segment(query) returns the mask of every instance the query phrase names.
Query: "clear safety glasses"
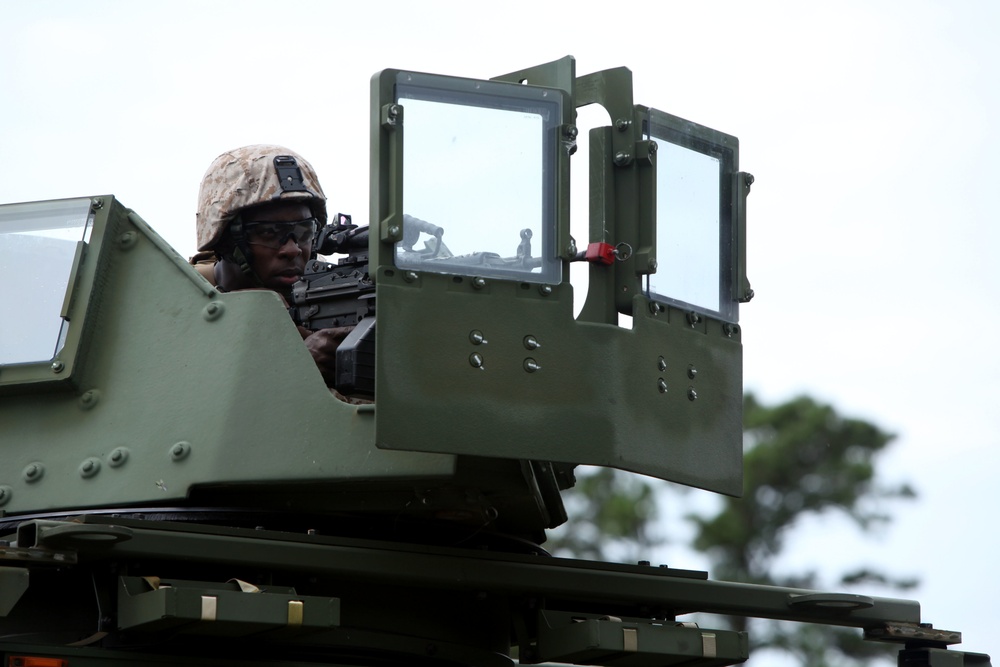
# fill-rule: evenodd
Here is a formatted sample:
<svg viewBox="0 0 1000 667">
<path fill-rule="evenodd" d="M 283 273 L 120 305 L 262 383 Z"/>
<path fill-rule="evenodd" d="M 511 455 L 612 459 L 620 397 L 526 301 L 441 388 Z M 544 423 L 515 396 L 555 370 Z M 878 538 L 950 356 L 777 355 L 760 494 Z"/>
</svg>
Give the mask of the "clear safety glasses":
<svg viewBox="0 0 1000 667">
<path fill-rule="evenodd" d="M 304 220 L 293 222 L 261 221 L 245 223 L 244 228 L 248 244 L 258 245 L 274 249 L 278 249 L 284 246 L 290 239 L 301 248 L 305 249 L 313 242 L 318 226 L 318 221 L 315 217 Z"/>
</svg>

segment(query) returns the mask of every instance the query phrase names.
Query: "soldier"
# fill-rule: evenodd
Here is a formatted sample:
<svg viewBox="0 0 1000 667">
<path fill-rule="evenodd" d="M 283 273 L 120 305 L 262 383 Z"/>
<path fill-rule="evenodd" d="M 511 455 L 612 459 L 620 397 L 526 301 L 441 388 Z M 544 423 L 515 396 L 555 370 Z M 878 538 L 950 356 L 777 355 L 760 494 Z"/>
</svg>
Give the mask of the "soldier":
<svg viewBox="0 0 1000 667">
<path fill-rule="evenodd" d="M 199 272 L 223 292 L 250 289 L 267 289 L 278 293 L 287 304 L 291 301 L 291 287 L 301 278 L 307 261 L 314 256 L 313 247 L 317 233 L 327 222 L 326 199 L 314 170 L 304 158 L 289 149 L 274 145 L 251 145 L 223 153 L 212 162 L 201 183 L 196 224 L 199 253 L 190 260 Z M 333 385 L 336 349 L 350 331 L 350 326 L 313 331 L 299 327 L 306 345 L 329 386 Z"/>
</svg>

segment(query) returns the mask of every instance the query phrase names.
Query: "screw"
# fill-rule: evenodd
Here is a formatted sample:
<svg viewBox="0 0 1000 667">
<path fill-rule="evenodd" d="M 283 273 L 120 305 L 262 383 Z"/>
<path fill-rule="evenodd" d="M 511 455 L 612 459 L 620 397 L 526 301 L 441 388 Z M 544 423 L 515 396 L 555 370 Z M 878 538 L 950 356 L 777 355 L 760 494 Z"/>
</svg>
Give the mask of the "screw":
<svg viewBox="0 0 1000 667">
<path fill-rule="evenodd" d="M 623 132 L 627 130 L 631 125 L 631 120 L 624 118 L 620 118 L 615 121 L 615 127 L 618 131 Z"/>
<path fill-rule="evenodd" d="M 578 128 L 574 125 L 568 125 L 564 127 L 564 135 L 571 139 L 576 139 L 578 135 Z"/>
<path fill-rule="evenodd" d="M 404 281 L 411 283 L 416 282 L 418 278 L 418 274 L 413 271 L 406 271 L 403 275 Z"/>
<path fill-rule="evenodd" d="M 687 395 L 690 401 L 692 401 L 692 402 L 696 400 L 698 396 L 696 391 L 693 387 L 689 387 Z"/>
<path fill-rule="evenodd" d="M 549 285 L 540 285 L 538 289 L 540 294 L 544 296 L 548 296 L 552 294 L 553 288 Z"/>
<path fill-rule="evenodd" d="M 63 362 L 59 360 L 55 360 L 51 365 L 51 370 L 55 373 L 60 373 L 66 368 Z"/>
<path fill-rule="evenodd" d="M 618 166 L 625 166 L 630 163 L 631 159 L 631 155 L 626 152 L 622 151 L 616 153 L 614 157 L 614 164 Z"/>
<path fill-rule="evenodd" d="M 658 378 L 658 389 L 660 393 L 667 393 L 668 389 L 667 382 L 662 378 Z"/>
<path fill-rule="evenodd" d="M 541 345 L 534 336 L 529 335 L 524 337 L 523 342 L 525 348 L 529 350 L 533 350 L 538 349 Z"/>
<path fill-rule="evenodd" d="M 473 330 L 469 336 L 470 342 L 475 345 L 487 344 L 487 340 L 482 332 L 478 330 Z"/>
<path fill-rule="evenodd" d="M 726 323 L 723 327 L 724 332 L 727 337 L 731 337 L 739 333 L 739 326 L 731 323 Z"/>
<path fill-rule="evenodd" d="M 664 357 L 660 356 L 658 359 L 658 364 L 657 362 L 658 369 L 662 372 L 666 370 L 667 368 L 667 363 Z"/>
<path fill-rule="evenodd" d="M 689 378 L 691 379 L 695 379 L 698 373 L 697 369 L 692 365 L 689 365 L 687 372 Z"/>
<path fill-rule="evenodd" d="M 701 321 L 701 316 L 694 312 L 687 312 L 687 320 L 689 324 L 693 327 Z"/>
<path fill-rule="evenodd" d="M 470 365 L 475 368 L 482 369 L 484 363 L 484 359 L 482 355 L 478 353 L 474 353 L 470 355 L 469 360 Z"/>
<path fill-rule="evenodd" d="M 472 284 L 475 289 L 484 289 L 487 285 L 487 281 L 482 277 L 476 277 L 472 279 Z"/>
<path fill-rule="evenodd" d="M 649 302 L 649 308 L 650 312 L 655 316 L 660 314 L 665 310 L 662 304 L 655 302 Z"/>
<path fill-rule="evenodd" d="M 658 264 L 656 259 L 650 258 L 648 261 L 648 267 L 650 271 L 656 271 Z"/>
<path fill-rule="evenodd" d="M 754 182 L 755 181 L 755 177 L 751 174 L 750 173 L 746 173 L 744 177 L 744 180 L 747 187 L 751 186 Z"/>
<path fill-rule="evenodd" d="M 528 358 L 524 360 L 523 367 L 526 372 L 533 373 L 541 370 L 541 366 L 532 358 Z"/>
<path fill-rule="evenodd" d="M 392 225 L 388 227 L 387 233 L 391 240 L 397 240 L 400 236 L 401 228 L 397 225 Z"/>
</svg>

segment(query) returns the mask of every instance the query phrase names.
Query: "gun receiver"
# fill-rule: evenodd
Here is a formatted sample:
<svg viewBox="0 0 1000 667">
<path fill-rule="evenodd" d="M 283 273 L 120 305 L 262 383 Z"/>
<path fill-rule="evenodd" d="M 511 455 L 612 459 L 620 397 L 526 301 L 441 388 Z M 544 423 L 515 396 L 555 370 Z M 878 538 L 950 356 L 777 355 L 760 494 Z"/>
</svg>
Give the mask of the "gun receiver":
<svg viewBox="0 0 1000 667">
<path fill-rule="evenodd" d="M 349 215 L 337 214 L 338 225 L 324 228 L 316 244 L 321 254 L 345 254 L 336 264 L 316 259 L 309 261 L 301 280 L 292 288 L 292 305 L 288 311 L 296 324 L 312 330 L 339 327 L 354 327 L 352 331 L 337 350 L 335 389 L 344 394 L 370 398 L 374 396 L 375 306 L 375 286 L 369 273 L 368 228 L 351 225 Z"/>
</svg>

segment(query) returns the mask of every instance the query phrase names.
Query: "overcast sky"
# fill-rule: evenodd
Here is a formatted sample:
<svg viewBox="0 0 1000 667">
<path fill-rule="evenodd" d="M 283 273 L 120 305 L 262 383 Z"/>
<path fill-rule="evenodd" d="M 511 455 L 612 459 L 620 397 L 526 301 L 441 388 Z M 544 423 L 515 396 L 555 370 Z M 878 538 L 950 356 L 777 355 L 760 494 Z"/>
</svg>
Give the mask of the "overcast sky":
<svg viewBox="0 0 1000 667">
<path fill-rule="evenodd" d="M 634 71 L 637 101 L 740 137 L 741 168 L 757 176 L 748 204 L 748 271 L 757 298 L 742 308 L 746 387 L 772 402 L 805 392 L 832 403 L 843 413 L 872 420 L 898 437 L 882 468 L 886 482 L 910 481 L 922 495 L 918 503 L 896 509 L 896 524 L 878 540 L 858 541 L 835 516 L 805 528 L 786 564 L 830 572 L 867 563 L 924 581 L 910 596 L 922 601 L 924 620 L 965 634 L 964 649 L 1000 653 L 993 638 L 1000 623 L 996 478 L 1000 449 L 998 270 L 994 258 L 1000 237 L 997 213 L 1000 95 L 1000 3 L 982 0 L 811 3 L 789 2 L 652 2 L 639 5 L 525 2 L 498 4 L 420 2 L 168 2 L 0 0 L 0 203 L 112 193 L 140 214 L 184 256 L 193 253 L 196 198 L 200 178 L 216 154 L 248 143 L 277 142 L 301 152 L 316 166 L 333 209 L 367 222 L 369 78 L 387 67 L 486 78 L 572 54 L 579 74 L 625 65 Z M 677 567 L 708 567 L 689 554 Z"/>
</svg>

